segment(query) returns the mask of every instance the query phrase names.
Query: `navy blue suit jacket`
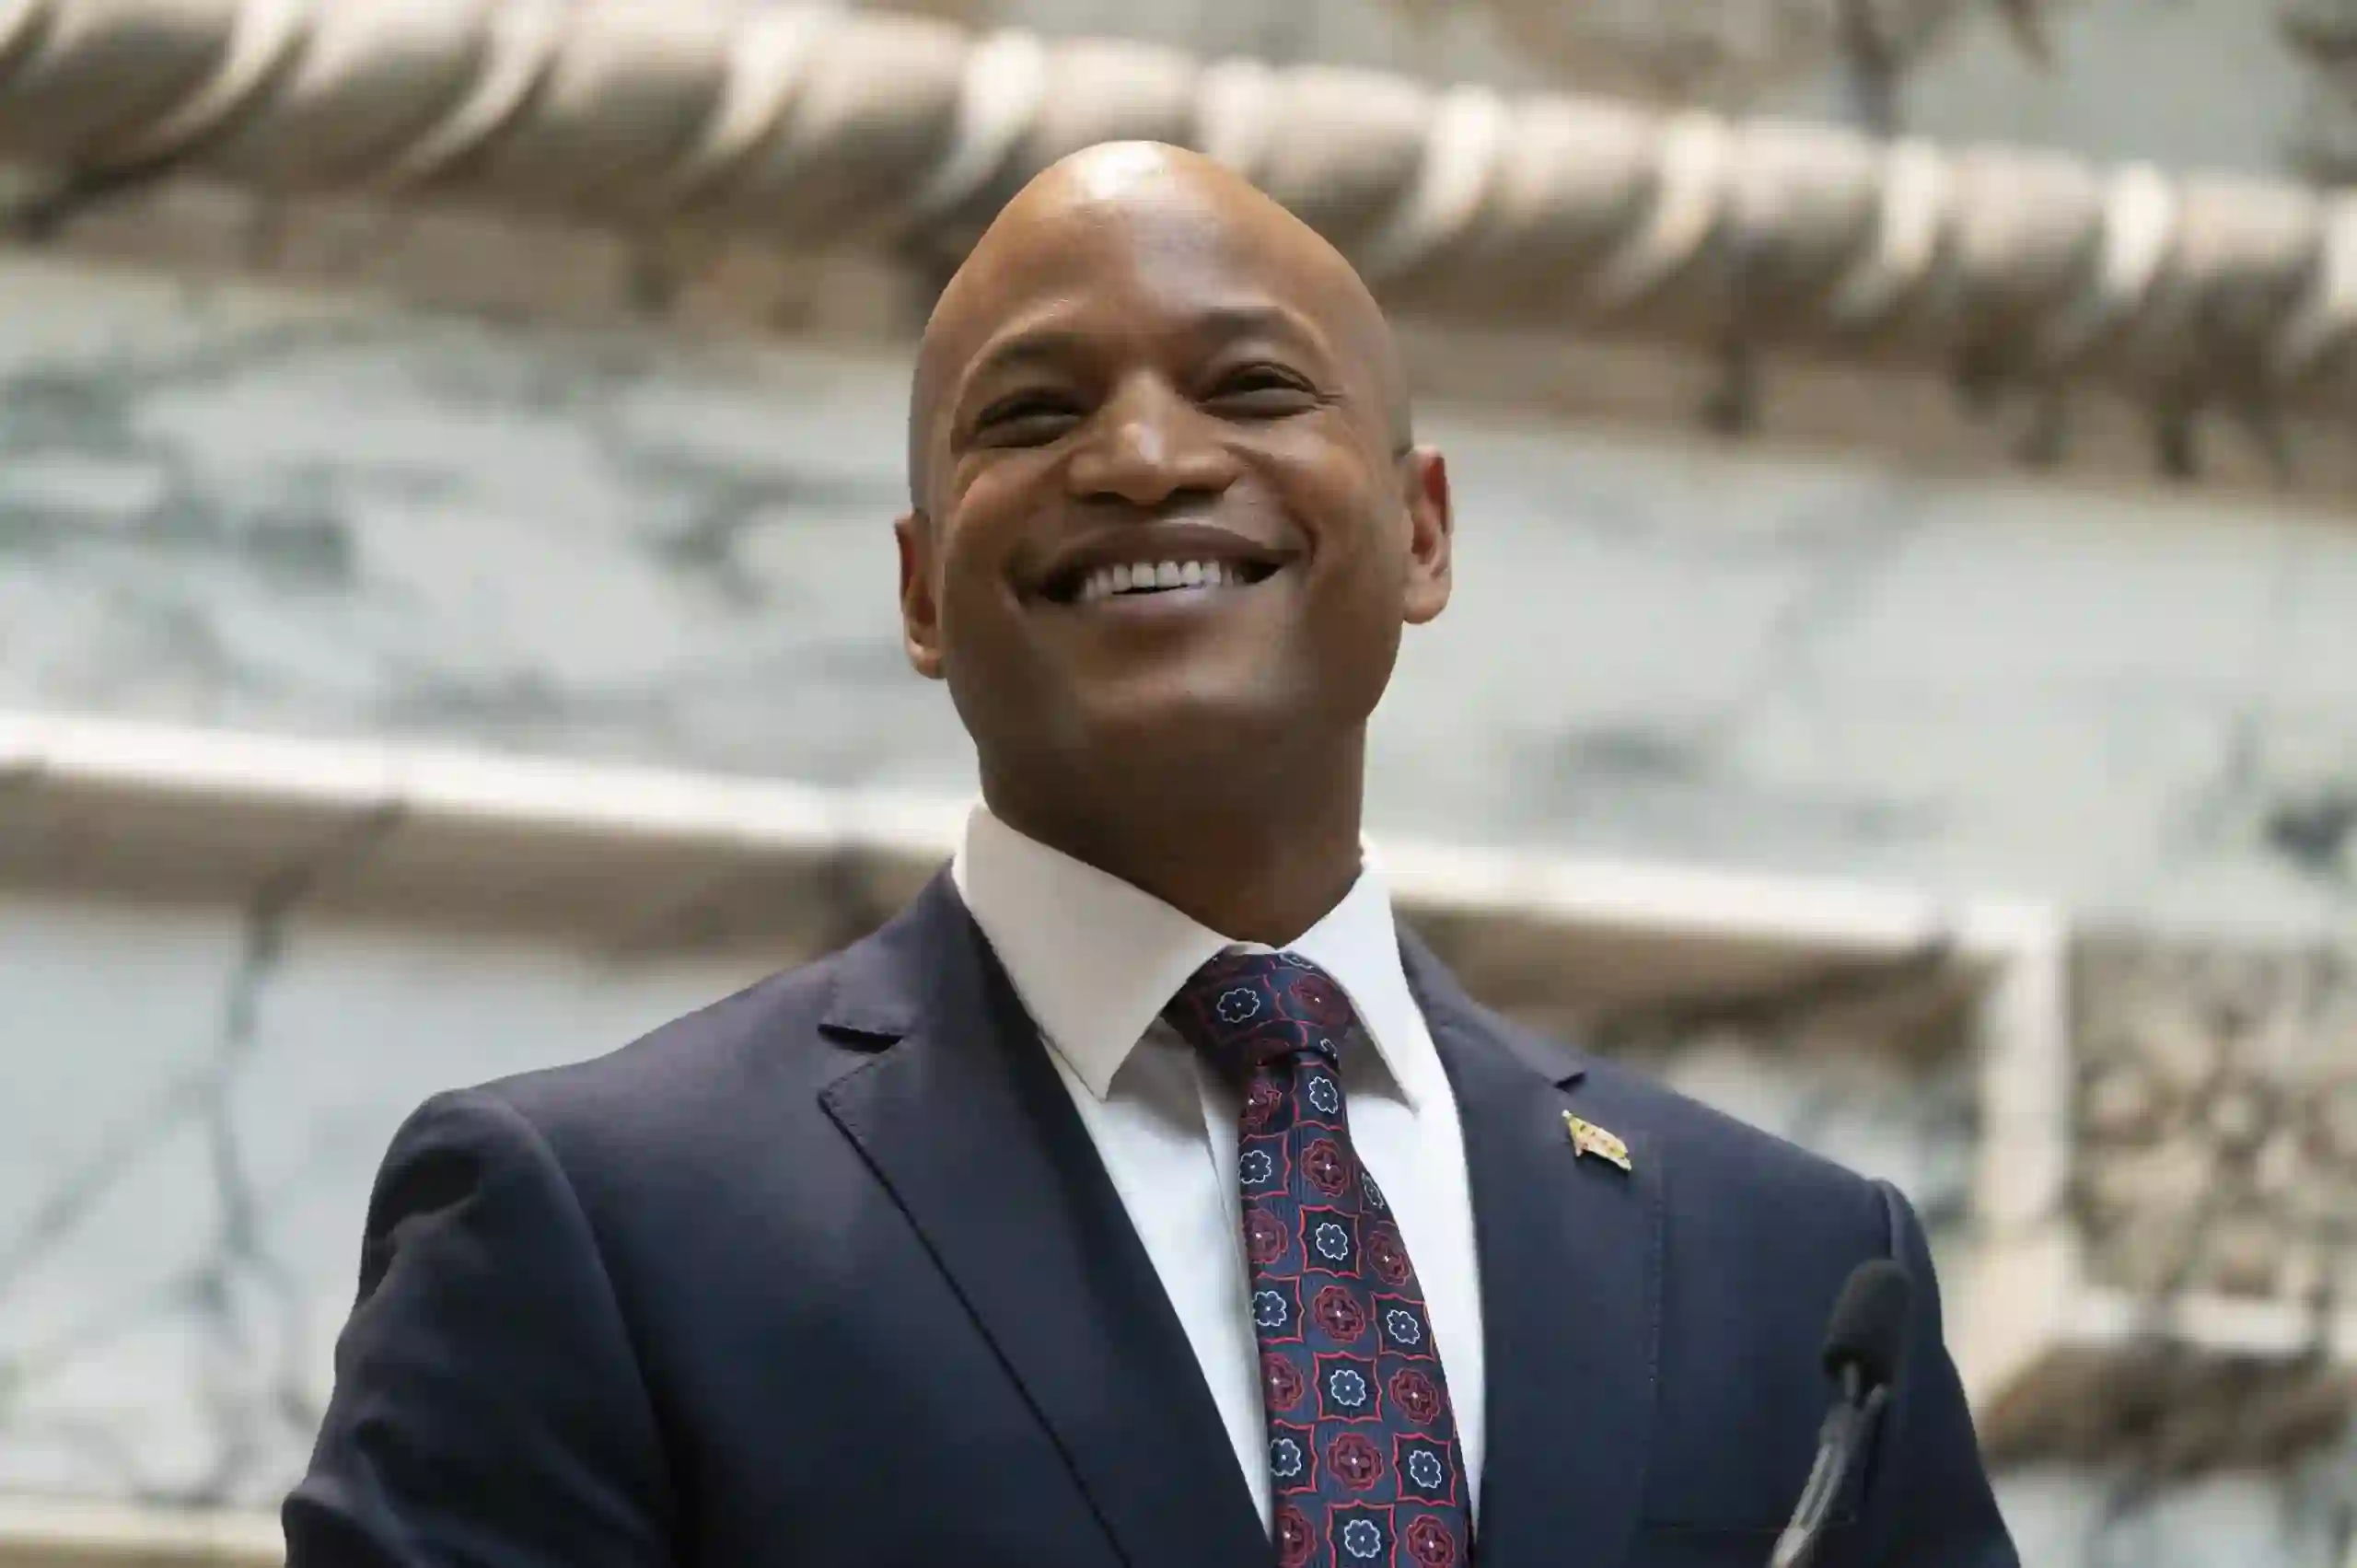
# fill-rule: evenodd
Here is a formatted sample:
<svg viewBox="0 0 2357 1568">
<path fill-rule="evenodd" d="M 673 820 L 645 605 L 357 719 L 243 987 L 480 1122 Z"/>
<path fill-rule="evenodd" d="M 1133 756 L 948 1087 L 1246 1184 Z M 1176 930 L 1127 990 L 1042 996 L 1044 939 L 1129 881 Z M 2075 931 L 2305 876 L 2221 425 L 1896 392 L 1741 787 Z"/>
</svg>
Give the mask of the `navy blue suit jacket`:
<svg viewBox="0 0 2357 1568">
<path fill-rule="evenodd" d="M 772 978 L 603 1059 L 435 1098 L 403 1126 L 381 1171 L 366 1229 L 359 1300 L 337 1349 L 337 1385 L 309 1472 L 284 1504 L 291 1568 L 566 1568 L 1268 1564 L 1272 1551 L 1188 1341 L 1031 1024 L 946 877 L 877 935 L 825 961 Z M 1829 1388 L 1817 1363 L 1825 1315 L 1855 1263 L 1896 1256 L 1919 1282 L 1911 1357 L 1867 1469 L 1844 1503 L 1826 1568 L 2014 1568 L 1941 1330 L 1922 1231 L 1899 1195 L 1486 1013 L 1411 939 L 1405 961 L 1459 1101 L 1473 1196 L 1487 1335 L 1487 1455 L 1476 1554 L 1484 1567 L 1759 1564 L 1807 1472 Z M 1565 1109 L 1623 1135 L 1634 1171 L 1573 1156 Z"/>
</svg>

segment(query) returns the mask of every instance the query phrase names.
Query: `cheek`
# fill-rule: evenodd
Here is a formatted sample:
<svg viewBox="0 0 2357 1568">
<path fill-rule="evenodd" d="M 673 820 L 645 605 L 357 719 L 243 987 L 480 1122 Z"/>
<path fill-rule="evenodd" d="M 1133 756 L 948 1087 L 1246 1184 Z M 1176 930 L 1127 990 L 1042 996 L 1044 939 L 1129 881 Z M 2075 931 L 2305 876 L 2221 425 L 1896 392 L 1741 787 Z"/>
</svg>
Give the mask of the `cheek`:
<svg viewBox="0 0 2357 1568">
<path fill-rule="evenodd" d="M 1388 468 L 1372 468 L 1357 451 L 1344 450 L 1290 467 L 1284 483 L 1286 505 L 1313 535 L 1316 558 L 1309 583 L 1307 610 L 1297 628 L 1309 644 L 1305 655 L 1318 667 L 1323 702 L 1351 718 L 1364 718 L 1386 688 L 1401 643 L 1406 584 L 1407 518 L 1390 485 Z"/>
<path fill-rule="evenodd" d="M 970 452 L 959 461 L 950 478 L 948 510 L 979 531 L 1004 533 L 1019 528 L 1025 519 L 1039 511 L 1060 490 L 1062 456 L 1055 447 L 1019 447 Z"/>
<path fill-rule="evenodd" d="M 1313 533 L 1320 551 L 1354 556 L 1380 552 L 1390 544 L 1390 515 L 1400 510 L 1393 490 L 1391 465 L 1353 429 L 1303 427 L 1285 432 L 1265 450 L 1266 471 L 1291 514 Z"/>
<path fill-rule="evenodd" d="M 941 532 L 940 592 L 946 612 L 955 613 L 955 606 L 973 610 L 1005 604 L 1027 534 L 1026 521 L 1036 512 L 1036 484 L 1013 463 L 993 462 L 959 475 Z"/>
<path fill-rule="evenodd" d="M 1286 506 L 1313 535 L 1316 587 L 1320 593 L 1346 597 L 1358 604 L 1376 598 L 1397 599 L 1404 587 L 1405 517 L 1378 475 L 1369 473 L 1364 464 L 1336 457 L 1333 460 L 1298 466 L 1288 471 L 1284 485 Z"/>
</svg>

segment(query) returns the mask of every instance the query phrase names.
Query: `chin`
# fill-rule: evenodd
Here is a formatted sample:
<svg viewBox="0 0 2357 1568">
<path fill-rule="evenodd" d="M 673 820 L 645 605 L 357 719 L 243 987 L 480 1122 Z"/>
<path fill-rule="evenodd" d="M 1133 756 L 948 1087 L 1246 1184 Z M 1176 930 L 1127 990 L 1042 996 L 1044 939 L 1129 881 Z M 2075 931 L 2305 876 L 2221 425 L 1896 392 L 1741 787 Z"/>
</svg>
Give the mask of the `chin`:
<svg viewBox="0 0 2357 1568">
<path fill-rule="evenodd" d="M 1304 735 L 1301 708 L 1284 702 L 1270 683 L 1159 683 L 1149 691 L 1129 682 L 1121 690 L 1098 693 L 1082 706 L 1079 728 L 1085 751 L 1125 772 L 1140 766 L 1160 770 L 1195 765 L 1233 770 L 1240 763 L 1267 759 Z"/>
</svg>

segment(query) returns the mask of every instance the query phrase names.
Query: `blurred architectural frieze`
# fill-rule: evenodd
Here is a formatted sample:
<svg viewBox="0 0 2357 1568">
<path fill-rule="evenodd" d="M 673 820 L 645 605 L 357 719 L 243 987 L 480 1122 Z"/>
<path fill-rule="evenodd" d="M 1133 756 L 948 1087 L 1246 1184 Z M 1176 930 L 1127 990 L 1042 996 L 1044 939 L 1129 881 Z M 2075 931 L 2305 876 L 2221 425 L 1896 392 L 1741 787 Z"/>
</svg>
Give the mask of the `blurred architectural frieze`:
<svg viewBox="0 0 2357 1568">
<path fill-rule="evenodd" d="M 2293 163 L 2310 177 L 2327 185 L 2344 186 L 2357 180 L 2357 4 L 2350 0 L 2278 0 L 2276 17 L 2282 41 L 2306 67 L 2305 90 L 2297 109 L 2287 153 Z"/>
<path fill-rule="evenodd" d="M 2328 946 L 2307 951 L 2229 950 L 2116 939 L 2086 944 L 2078 954 L 2081 1059 L 2075 1121 L 2081 1154 L 2075 1202 L 2088 1234 L 2094 1272 L 2111 1283 L 2150 1295 L 2207 1290 L 2237 1298 L 2306 1306 L 2328 1314 L 2357 1306 L 2357 958 Z"/>
<path fill-rule="evenodd" d="M 1589 0 L 1572 6 L 1550 0 L 1480 0 L 1504 36 L 1583 88 L 1668 102 L 1736 106 L 1835 65 L 1848 70 L 1869 100 L 1894 88 L 1897 78 L 1932 54 L 1978 12 L 1996 16 L 2030 58 L 2048 58 L 2047 17 L 2068 0 Z M 1394 0 L 1407 13 L 1430 23 L 1449 15 L 1448 0 Z"/>
<path fill-rule="evenodd" d="M 2097 927 L 2073 932 L 2061 954 L 2014 974 L 2046 1025 L 1996 1033 L 1983 1072 L 1983 1112 L 1997 1157 L 1983 1159 L 1977 1202 L 1985 1230 L 1960 1321 L 1986 1446 L 2008 1458 L 2127 1459 L 2160 1475 L 2276 1464 L 2329 1444 L 2357 1410 L 2357 967 L 2331 945 L 2255 945 Z"/>
<path fill-rule="evenodd" d="M 1871 139 L 1833 128 L 1666 112 L 1605 99 L 1446 88 L 1358 71 L 1197 58 L 1141 44 L 969 32 L 944 21 L 792 6 L 715 8 L 528 0 L 13 0 L 0 7 L 0 162 L 17 170 L 12 232 L 38 240 L 113 198 L 184 178 L 283 199 L 330 196 L 487 208 L 614 233 L 737 238 L 776 249 L 912 258 L 937 276 L 1020 180 L 1066 151 L 1111 137 L 1152 137 L 1196 145 L 1238 167 L 1332 238 L 1396 305 L 1442 319 L 1620 335 L 1720 354 L 1774 350 L 2049 392 L 2102 386 L 2177 422 L 2221 407 L 2252 421 L 2340 417 L 2357 406 L 2357 202 L 2284 183 L 2088 165 L 2054 155 Z"/>
</svg>

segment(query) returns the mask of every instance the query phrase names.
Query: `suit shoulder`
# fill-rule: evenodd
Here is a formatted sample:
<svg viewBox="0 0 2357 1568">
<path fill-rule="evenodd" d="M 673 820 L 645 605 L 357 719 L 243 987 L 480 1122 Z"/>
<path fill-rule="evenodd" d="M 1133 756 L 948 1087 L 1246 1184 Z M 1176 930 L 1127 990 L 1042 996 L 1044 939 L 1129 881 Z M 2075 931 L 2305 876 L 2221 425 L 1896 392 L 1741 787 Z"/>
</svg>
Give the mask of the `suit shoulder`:
<svg viewBox="0 0 2357 1568">
<path fill-rule="evenodd" d="M 1690 1190 L 1700 1185 L 1713 1203 L 1835 1203 L 1874 1219 L 1882 1214 L 1881 1184 L 1829 1158 L 1710 1106 L 1624 1064 L 1591 1058 L 1584 1091 L 1595 1103 L 1613 1105 L 1631 1123 L 1660 1140 L 1677 1167 L 1678 1186 Z"/>
<path fill-rule="evenodd" d="M 1655 1143 L 1677 1173 L 1670 1183 L 1679 1203 L 1702 1202 L 1724 1213 L 1758 1214 L 1761 1205 L 1813 1204 L 1820 1213 L 1857 1214 L 1870 1221 L 1878 1235 L 1888 1230 L 1885 1186 L 1810 1150 L 1695 1099 L 1635 1068 L 1525 1026 L 1467 998 L 1472 1016 L 1527 1063 L 1550 1077 L 1575 1077 L 1567 1109 L 1608 1130 Z"/>
<path fill-rule="evenodd" d="M 819 1084 L 839 1068 L 838 1052 L 819 1031 L 843 954 L 772 974 L 600 1055 L 485 1083 L 477 1090 L 505 1102 L 561 1149 L 587 1135 L 641 1140 L 674 1130 L 674 1123 L 705 1124 L 729 1109 L 810 1100 L 795 1089 Z"/>
</svg>

